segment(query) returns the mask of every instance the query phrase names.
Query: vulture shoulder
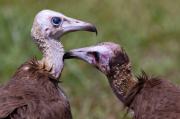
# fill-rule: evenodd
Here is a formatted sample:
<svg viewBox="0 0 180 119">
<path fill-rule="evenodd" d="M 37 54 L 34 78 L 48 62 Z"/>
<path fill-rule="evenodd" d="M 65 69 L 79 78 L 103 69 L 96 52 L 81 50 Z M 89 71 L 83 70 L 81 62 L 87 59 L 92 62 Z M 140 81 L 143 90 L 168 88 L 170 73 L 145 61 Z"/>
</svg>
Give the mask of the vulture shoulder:
<svg viewBox="0 0 180 119">
<path fill-rule="evenodd" d="M 68 101 L 62 90 L 58 87 L 58 83 L 56 79 L 51 79 L 48 72 L 44 70 L 39 68 L 38 62 L 34 59 L 32 59 L 20 66 L 20 67 L 8 83 L 0 88 L 0 118 L 3 119 L 10 119 L 63 119 L 71 119 L 72 117 L 71 118 L 70 106 Z"/>
<path fill-rule="evenodd" d="M 164 79 L 156 78 L 149 78 L 146 76 L 145 78 L 144 76 L 139 78 L 140 83 L 135 86 L 131 93 L 127 96 L 127 100 L 126 105 L 127 103 L 130 107 L 130 108 L 134 110 L 134 119 L 179 119 L 180 117 L 180 88 L 169 81 Z M 134 97 L 135 95 L 135 97 L 132 102 L 127 102 L 131 99 L 130 98 Z"/>
</svg>

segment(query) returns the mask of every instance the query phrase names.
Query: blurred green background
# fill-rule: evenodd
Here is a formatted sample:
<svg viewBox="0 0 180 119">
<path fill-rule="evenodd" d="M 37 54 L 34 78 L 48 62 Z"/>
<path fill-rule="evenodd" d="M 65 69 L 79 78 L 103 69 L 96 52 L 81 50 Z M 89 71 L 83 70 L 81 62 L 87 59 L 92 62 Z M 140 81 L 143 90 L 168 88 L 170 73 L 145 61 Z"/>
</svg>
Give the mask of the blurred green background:
<svg viewBox="0 0 180 119">
<path fill-rule="evenodd" d="M 66 50 L 74 48 L 82 47 L 98 43 L 104 41 L 113 41 L 122 45 L 126 50 L 132 62 L 135 75 L 140 73 L 141 69 L 145 70 L 148 74 L 155 76 L 162 76 L 176 84 L 180 84 L 180 6 L 180 0 L 172 0 L 174 1 L 166 0 L 28 0 L 1 0 L 0 3 L 0 82 L 3 83 L 11 78 L 11 77 L 18 67 L 28 59 L 34 56 L 41 58 L 41 54 L 31 40 L 30 33 L 31 27 L 35 14 L 42 9 L 52 9 L 63 13 L 68 16 L 76 18 L 93 23 L 98 27 L 99 34 L 96 38 L 95 34 L 84 32 L 78 32 L 65 35 L 62 40 Z M 70 100 L 74 119 L 118 119 L 122 118 L 124 114 L 122 105 L 112 92 L 104 75 L 91 66 L 83 62 L 76 60 L 69 60 L 65 62 L 65 67 L 61 78 L 63 82 L 62 85 Z"/>
</svg>

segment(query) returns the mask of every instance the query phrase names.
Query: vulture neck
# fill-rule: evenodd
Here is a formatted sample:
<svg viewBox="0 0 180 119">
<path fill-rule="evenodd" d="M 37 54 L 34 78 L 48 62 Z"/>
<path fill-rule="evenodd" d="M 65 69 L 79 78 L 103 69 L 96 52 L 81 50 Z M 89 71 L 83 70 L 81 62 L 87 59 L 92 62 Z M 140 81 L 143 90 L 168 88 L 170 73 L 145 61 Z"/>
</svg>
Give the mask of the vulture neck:
<svg viewBox="0 0 180 119">
<path fill-rule="evenodd" d="M 118 64 L 112 67 L 111 66 L 111 70 L 109 74 L 108 75 L 108 79 L 111 87 L 114 92 L 119 99 L 124 103 L 125 103 L 125 99 L 127 95 L 131 90 L 138 82 L 135 78 L 131 72 L 131 64 L 129 63 L 121 65 Z"/>
<path fill-rule="evenodd" d="M 42 52 L 43 56 L 42 60 L 39 61 L 40 65 L 41 68 L 44 69 L 50 73 L 51 78 L 56 79 L 58 79 L 60 76 L 61 72 L 63 68 L 63 59 L 64 51 L 63 46 L 58 40 L 54 39 L 47 38 L 41 37 L 35 37 L 33 38 L 35 42 L 40 50 Z"/>
</svg>

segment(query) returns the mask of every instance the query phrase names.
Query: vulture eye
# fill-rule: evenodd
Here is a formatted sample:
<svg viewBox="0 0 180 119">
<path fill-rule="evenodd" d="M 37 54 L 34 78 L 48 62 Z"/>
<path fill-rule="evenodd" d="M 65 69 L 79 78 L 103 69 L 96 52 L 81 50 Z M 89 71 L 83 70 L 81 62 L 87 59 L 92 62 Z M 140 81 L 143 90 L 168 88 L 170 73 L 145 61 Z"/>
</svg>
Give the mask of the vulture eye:
<svg viewBox="0 0 180 119">
<path fill-rule="evenodd" d="M 100 58 L 100 53 L 96 52 L 88 52 L 88 55 L 90 55 L 94 57 L 97 62 L 99 62 Z"/>
<path fill-rule="evenodd" d="M 57 27 L 58 26 L 61 24 L 62 20 L 61 18 L 57 17 L 52 17 L 51 21 L 52 25 Z"/>
</svg>

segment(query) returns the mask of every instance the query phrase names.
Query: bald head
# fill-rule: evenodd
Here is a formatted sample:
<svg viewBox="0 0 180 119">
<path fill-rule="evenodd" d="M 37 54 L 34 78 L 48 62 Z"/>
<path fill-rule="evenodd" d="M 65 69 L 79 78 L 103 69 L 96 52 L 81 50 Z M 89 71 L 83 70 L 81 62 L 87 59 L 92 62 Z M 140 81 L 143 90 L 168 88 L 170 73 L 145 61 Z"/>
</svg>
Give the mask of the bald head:
<svg viewBox="0 0 180 119">
<path fill-rule="evenodd" d="M 124 64 L 129 63 L 129 59 L 127 55 L 124 51 L 122 47 L 119 45 L 115 43 L 111 42 L 103 42 L 105 43 L 100 43 L 96 45 L 82 48 L 74 49 L 66 53 L 64 56 L 65 59 L 72 58 L 76 58 L 81 59 L 85 61 L 90 64 L 91 64 L 97 68 L 105 74 L 108 74 L 112 68 L 110 68 L 116 65 L 118 65 L 120 66 Z"/>
<path fill-rule="evenodd" d="M 61 13 L 50 10 L 41 10 L 36 16 L 34 20 L 33 26 L 31 32 L 33 37 L 42 37 L 54 39 L 58 39 L 64 34 L 70 32 L 83 30 L 86 31 L 97 32 L 95 26 L 89 23 L 85 22 L 75 19 L 71 18 L 66 16 Z"/>
</svg>

